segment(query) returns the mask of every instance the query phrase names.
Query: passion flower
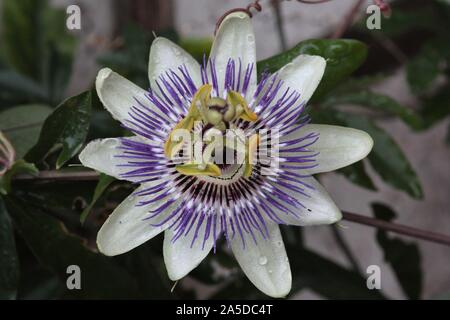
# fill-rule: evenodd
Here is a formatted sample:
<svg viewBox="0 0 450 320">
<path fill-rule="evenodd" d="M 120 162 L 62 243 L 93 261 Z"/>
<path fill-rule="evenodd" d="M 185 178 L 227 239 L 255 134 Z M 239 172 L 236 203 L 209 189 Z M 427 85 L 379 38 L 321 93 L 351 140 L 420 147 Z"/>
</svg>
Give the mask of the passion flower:
<svg viewBox="0 0 450 320">
<path fill-rule="evenodd" d="M 250 19 L 244 12 L 228 14 L 219 27 L 209 59 L 205 59 L 201 65 L 180 47 L 165 38 L 155 38 L 150 50 L 149 69 L 150 90 L 143 90 L 109 69 L 102 69 L 97 76 L 96 85 L 98 95 L 107 110 L 135 135 L 131 137 L 98 140 L 90 143 L 79 156 L 83 165 L 123 180 L 127 180 L 140 185 L 109 217 L 98 233 L 97 242 L 100 251 L 109 256 L 125 253 L 164 231 L 164 259 L 170 279 L 177 280 L 185 276 L 200 263 L 217 243 L 219 237 L 223 235 L 242 269 L 258 289 L 272 297 L 285 297 L 291 289 L 291 271 L 278 224 L 302 226 L 334 223 L 341 219 L 341 213 L 324 189 L 312 175 L 341 168 L 362 159 L 370 152 L 373 142 L 369 135 L 359 130 L 335 126 L 311 124 L 303 109 L 324 75 L 326 61 L 320 56 L 300 55 L 273 75 L 265 74 L 257 83 L 255 39 Z M 179 129 L 193 137 L 198 130 L 205 134 L 212 130 L 221 133 L 231 130 L 241 130 L 246 138 L 244 152 L 232 148 L 232 153 L 241 155 L 244 161 L 235 163 L 220 163 L 205 143 L 200 143 L 200 161 L 193 161 L 183 150 L 196 142 L 181 143 L 174 137 Z M 278 150 L 271 163 L 263 163 L 252 156 L 263 148 Z M 266 138 L 258 132 L 271 132 Z"/>
</svg>

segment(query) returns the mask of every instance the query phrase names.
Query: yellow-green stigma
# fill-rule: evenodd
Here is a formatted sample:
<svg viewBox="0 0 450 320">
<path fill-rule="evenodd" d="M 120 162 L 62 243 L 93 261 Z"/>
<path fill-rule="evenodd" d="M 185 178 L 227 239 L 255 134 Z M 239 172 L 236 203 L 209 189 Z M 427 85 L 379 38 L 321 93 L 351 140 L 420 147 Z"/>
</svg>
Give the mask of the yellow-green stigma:
<svg viewBox="0 0 450 320">
<path fill-rule="evenodd" d="M 189 133 L 190 137 L 194 136 L 194 127 L 196 122 L 201 122 L 205 132 L 212 129 L 215 129 L 223 133 L 230 128 L 230 124 L 237 119 L 241 119 L 247 121 L 256 121 L 257 117 L 256 113 L 252 112 L 245 100 L 238 92 L 233 91 L 229 91 L 226 100 L 219 97 L 211 97 L 212 85 L 206 84 L 199 88 L 193 98 L 188 112 L 184 118 L 178 122 L 168 136 L 164 146 L 165 156 L 172 160 L 180 153 L 183 148 L 184 140 L 179 141 L 176 130 L 183 129 L 185 134 Z M 203 154 L 201 161 L 189 161 L 182 164 L 176 165 L 176 170 L 183 175 L 200 176 L 208 176 L 217 177 L 222 175 L 220 167 L 212 161 L 212 154 L 207 155 Z M 246 152 L 245 163 L 246 167 L 245 171 L 247 177 L 252 168 L 249 160 L 251 157 L 249 149 L 255 150 L 256 146 L 254 141 L 250 142 L 251 146 Z"/>
</svg>

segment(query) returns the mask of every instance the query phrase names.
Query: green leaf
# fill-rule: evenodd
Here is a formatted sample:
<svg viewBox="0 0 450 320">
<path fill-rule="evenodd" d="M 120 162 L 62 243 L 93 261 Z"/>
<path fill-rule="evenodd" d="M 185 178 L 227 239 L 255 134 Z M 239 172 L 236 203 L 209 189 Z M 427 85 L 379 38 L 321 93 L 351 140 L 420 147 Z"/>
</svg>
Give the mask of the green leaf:
<svg viewBox="0 0 450 320">
<path fill-rule="evenodd" d="M 67 267 L 71 265 L 78 265 L 81 270 L 81 282 L 82 290 L 66 290 L 65 295 L 71 298 L 84 299 L 104 299 L 123 298 L 130 299 L 139 297 L 136 282 L 125 269 L 117 265 L 112 259 L 93 252 L 86 247 L 79 238 L 69 234 L 62 224 L 54 218 L 16 198 L 8 197 L 6 201 L 7 207 L 19 232 L 37 259 L 45 266 L 58 275 L 60 280 L 65 284 L 68 276 Z"/>
<path fill-rule="evenodd" d="M 436 123 L 445 119 L 450 115 L 450 107 L 449 109 L 450 101 L 450 85 L 448 84 L 443 87 L 433 96 L 422 101 L 422 107 L 421 114 L 423 118 L 425 128 L 429 128 Z"/>
<path fill-rule="evenodd" d="M 93 109 L 91 117 L 91 120 L 89 132 L 87 139 L 87 141 L 103 138 L 117 137 L 126 135 L 126 132 L 119 122 L 115 120 L 111 116 L 111 114 L 102 107 L 104 110 L 97 110 Z"/>
<path fill-rule="evenodd" d="M 418 114 L 411 109 L 400 104 L 392 98 L 384 95 L 366 90 L 357 90 L 359 91 L 348 92 L 341 94 L 333 95 L 329 95 L 326 99 L 323 105 L 326 106 L 333 106 L 345 104 L 349 104 L 366 107 L 371 110 L 384 112 L 399 117 L 413 129 L 418 129 L 422 127 L 422 122 Z"/>
<path fill-rule="evenodd" d="M 45 75 L 44 82 L 46 86 L 47 90 L 48 99 L 52 105 L 55 105 L 61 101 L 63 97 L 64 93 L 72 72 L 72 56 L 68 54 L 64 54 L 60 52 L 54 43 L 49 43 L 47 46 L 47 52 L 45 64 Z"/>
<path fill-rule="evenodd" d="M 24 105 L 20 106 L 16 106 L 0 113 L 0 128 L 14 147 L 16 151 L 16 158 L 20 159 L 34 146 L 37 141 L 43 124 L 48 115 L 50 114 L 52 109 L 50 107 L 43 105 Z"/>
<path fill-rule="evenodd" d="M 57 102 L 56 97 L 60 98 L 69 76 L 71 69 L 72 54 L 75 47 L 75 38 L 68 31 L 65 25 L 67 16 L 64 10 L 54 8 L 49 6 L 47 0 L 26 0 L 20 1 L 4 0 L 2 18 L 4 53 L 7 61 L 12 68 L 27 77 L 36 81 L 45 86 L 45 101 Z"/>
<path fill-rule="evenodd" d="M 412 243 L 408 243 L 398 238 L 389 237 L 385 230 L 377 229 L 377 240 L 382 249 L 383 249 L 385 261 L 391 265 L 396 276 L 406 295 L 411 299 L 419 299 L 422 291 L 422 273 L 420 265 L 421 263 L 421 257 L 419 249 L 417 245 Z M 382 204 L 374 203 L 372 207 L 376 217 L 386 221 L 390 221 L 394 219 L 396 215 L 390 208 Z"/>
<path fill-rule="evenodd" d="M 353 183 L 358 185 L 364 188 L 375 191 L 377 190 L 371 178 L 367 174 L 364 167 L 363 161 L 360 161 L 350 166 L 344 167 L 336 172 L 343 175 Z"/>
<path fill-rule="evenodd" d="M 45 38 L 46 44 L 53 44 L 59 53 L 69 58 L 72 56 L 77 44 L 76 38 L 71 31 L 66 28 L 67 14 L 64 6 L 62 9 L 46 5 L 42 13 L 42 29 L 45 30 Z"/>
<path fill-rule="evenodd" d="M 299 251 L 295 248 L 288 248 L 290 253 L 289 258 L 293 275 L 293 282 L 292 293 L 304 288 L 308 288 L 325 297 L 331 299 L 364 299 L 373 300 L 386 299 L 379 290 L 368 290 L 366 284 L 366 279 L 362 276 L 355 272 L 342 267 L 335 263 L 309 250 L 303 249 Z"/>
<path fill-rule="evenodd" d="M 421 51 L 415 58 L 408 62 L 406 67 L 407 75 L 407 79 L 412 91 L 416 94 L 419 95 L 425 92 L 430 88 L 434 81 L 438 76 L 440 72 L 439 67 L 442 61 L 442 59 L 435 47 L 425 46 Z"/>
<path fill-rule="evenodd" d="M 197 61 L 201 62 L 205 54 L 207 58 L 208 57 L 212 46 L 212 39 L 210 38 L 184 38 L 180 39 L 179 45 L 195 58 Z"/>
<path fill-rule="evenodd" d="M 48 270 L 42 267 L 38 269 L 34 269 L 27 273 L 22 272 L 20 283 L 19 293 L 17 299 L 20 300 L 54 300 L 61 299 L 65 289 L 65 284 L 60 281 L 58 277 Z"/>
<path fill-rule="evenodd" d="M 29 0 L 18 1 L 14 0 L 3 0 L 2 17 L 2 26 L 3 36 L 2 43 L 7 60 L 13 67 L 21 73 L 35 80 L 40 78 L 41 66 L 39 63 L 43 59 L 42 32 L 41 25 L 42 11 L 45 4 L 45 1 Z"/>
<path fill-rule="evenodd" d="M 99 64 L 103 66 L 109 67 L 122 75 L 134 83 L 144 88 L 148 88 L 148 54 L 153 38 L 149 36 L 146 32 L 135 25 L 131 24 L 125 26 L 122 36 L 124 44 L 122 49 L 119 51 L 111 52 L 101 55 L 98 59 Z"/>
<path fill-rule="evenodd" d="M 91 112 L 91 92 L 87 91 L 76 96 L 70 98 L 61 103 L 47 119 L 44 124 L 37 144 L 29 151 L 25 157 L 28 161 L 36 163 L 43 160 L 53 148 L 62 145 L 62 150 L 56 162 L 56 168 L 59 169 L 79 151 L 85 141 L 89 128 Z"/>
<path fill-rule="evenodd" d="M 359 129 L 368 133 L 374 139 L 374 147 L 368 157 L 372 166 L 385 182 L 396 188 L 404 191 L 415 198 L 422 198 L 423 194 L 419 179 L 405 155 L 395 141 L 382 129 L 370 120 L 364 117 L 358 115 L 342 112 L 335 110 L 328 110 L 321 112 L 315 111 L 312 115 L 314 122 L 319 123 L 331 124 L 344 126 Z"/>
<path fill-rule="evenodd" d="M 18 174 L 24 174 L 24 173 L 28 174 L 37 175 L 39 171 L 34 164 L 32 164 L 28 163 L 23 160 L 17 160 L 13 165 L 1 178 L 0 176 L 0 193 L 3 194 L 8 194 L 11 190 L 11 181 L 14 176 Z"/>
<path fill-rule="evenodd" d="M 271 73 L 275 72 L 301 54 L 318 55 L 326 59 L 327 65 L 324 75 L 312 99 L 317 100 L 336 86 L 357 69 L 365 60 L 367 56 L 367 48 L 365 44 L 357 40 L 343 39 L 314 39 L 301 42 L 291 49 L 287 51 L 259 62 L 256 67 L 259 73 L 266 71 Z"/>
<path fill-rule="evenodd" d="M 2 198 L 0 196 L 0 255 L 1 259 L 0 268 L 0 300 L 15 299 L 17 294 L 19 279 L 19 263 L 16 250 L 13 227 Z"/>
<path fill-rule="evenodd" d="M 362 32 L 377 33 L 382 33 L 386 36 L 391 38 L 400 36 L 406 33 L 421 30 L 434 31 L 439 29 L 436 19 L 436 13 L 433 7 L 424 5 L 421 1 L 415 2 L 416 6 L 413 10 L 407 10 L 407 8 L 401 8 L 394 3 L 392 9 L 394 13 L 388 18 L 382 18 L 381 22 L 382 30 L 369 30 L 366 25 L 366 18 L 365 16 L 357 23 L 358 30 Z M 403 2 L 404 5 L 407 2 Z M 417 10 L 419 6 L 421 8 Z"/>
<path fill-rule="evenodd" d="M 80 216 L 80 223 L 84 223 L 93 207 L 97 201 L 108 187 L 115 179 L 114 178 L 104 174 L 101 174 L 99 180 L 95 189 L 93 197 L 89 205 L 85 208 Z"/>
<path fill-rule="evenodd" d="M 12 96 L 19 101 L 24 101 L 43 102 L 47 101 L 47 93 L 45 89 L 41 85 L 37 83 L 33 80 L 14 71 L 10 70 L 0 70 L 0 88 L 2 92 L 9 94 L 7 95 Z"/>
<path fill-rule="evenodd" d="M 156 252 L 151 248 L 155 246 L 153 241 L 145 243 L 120 257 L 125 261 L 125 267 L 134 277 L 137 281 L 139 289 L 145 299 L 173 299 L 178 296 L 170 291 L 173 285 L 167 276 L 167 272 L 163 261 L 161 252 Z"/>
</svg>

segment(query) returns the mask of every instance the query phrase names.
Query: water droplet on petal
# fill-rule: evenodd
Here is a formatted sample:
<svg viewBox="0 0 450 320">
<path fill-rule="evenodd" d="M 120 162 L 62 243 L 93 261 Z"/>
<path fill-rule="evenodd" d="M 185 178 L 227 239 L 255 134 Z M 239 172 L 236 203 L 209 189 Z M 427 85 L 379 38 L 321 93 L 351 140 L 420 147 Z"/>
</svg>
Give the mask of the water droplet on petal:
<svg viewBox="0 0 450 320">
<path fill-rule="evenodd" d="M 177 56 L 179 56 L 181 53 L 179 49 L 175 48 L 173 48 L 173 53 Z"/>
<path fill-rule="evenodd" d="M 102 145 L 106 147 L 116 147 L 118 145 L 119 141 L 116 139 L 110 138 L 112 139 L 103 139 L 101 142 Z"/>
<path fill-rule="evenodd" d="M 247 36 L 247 39 L 249 43 L 253 43 L 255 40 L 254 35 L 250 34 Z"/>
<path fill-rule="evenodd" d="M 259 264 L 263 266 L 267 264 L 268 260 L 266 256 L 260 256 L 258 260 Z"/>
</svg>

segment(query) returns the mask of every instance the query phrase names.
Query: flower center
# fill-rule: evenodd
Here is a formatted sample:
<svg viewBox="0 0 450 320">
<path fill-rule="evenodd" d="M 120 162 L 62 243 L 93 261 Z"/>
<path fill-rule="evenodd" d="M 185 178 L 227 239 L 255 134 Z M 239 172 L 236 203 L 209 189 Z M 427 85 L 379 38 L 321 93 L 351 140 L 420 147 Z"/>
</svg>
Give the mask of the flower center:
<svg viewBox="0 0 450 320">
<path fill-rule="evenodd" d="M 237 124 L 243 121 L 252 122 L 258 119 L 257 115 L 249 108 L 247 103 L 240 93 L 233 91 L 228 91 L 226 100 L 219 97 L 211 97 L 213 86 L 206 84 L 199 88 L 193 98 L 187 114 L 175 126 L 168 136 L 164 146 L 164 151 L 167 158 L 176 164 L 176 170 L 181 174 L 193 176 L 204 176 L 229 178 L 230 174 L 243 170 L 245 176 L 250 176 L 252 169 L 252 155 L 256 150 L 260 139 L 255 135 L 247 139 L 243 131 L 239 132 Z"/>
</svg>

